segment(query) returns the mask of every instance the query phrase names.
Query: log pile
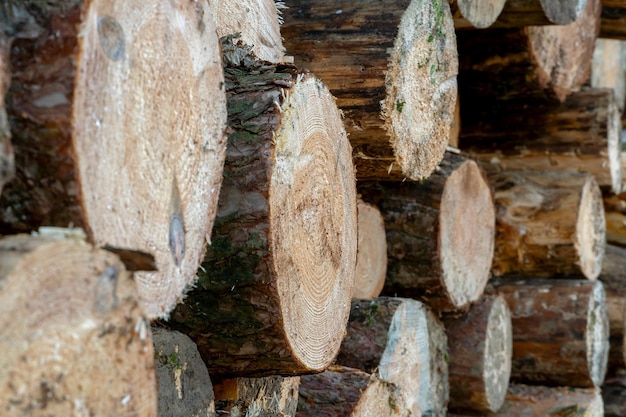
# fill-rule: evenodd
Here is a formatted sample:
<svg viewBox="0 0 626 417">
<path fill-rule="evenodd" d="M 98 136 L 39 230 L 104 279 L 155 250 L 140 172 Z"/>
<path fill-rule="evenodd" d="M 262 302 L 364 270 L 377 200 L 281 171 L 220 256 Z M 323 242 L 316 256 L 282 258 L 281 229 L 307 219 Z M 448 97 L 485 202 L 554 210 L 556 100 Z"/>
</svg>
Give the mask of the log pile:
<svg viewBox="0 0 626 417">
<path fill-rule="evenodd" d="M 623 45 L 596 38 L 621 36 L 622 0 L 345 1 L 259 0 L 148 3 L 137 0 L 9 1 L 0 4 L 0 280 L 0 415 L 285 416 L 598 416 L 622 413 L 626 370 L 624 265 L 626 258 L 619 236 L 625 217 L 620 139 L 624 106 Z"/>
</svg>

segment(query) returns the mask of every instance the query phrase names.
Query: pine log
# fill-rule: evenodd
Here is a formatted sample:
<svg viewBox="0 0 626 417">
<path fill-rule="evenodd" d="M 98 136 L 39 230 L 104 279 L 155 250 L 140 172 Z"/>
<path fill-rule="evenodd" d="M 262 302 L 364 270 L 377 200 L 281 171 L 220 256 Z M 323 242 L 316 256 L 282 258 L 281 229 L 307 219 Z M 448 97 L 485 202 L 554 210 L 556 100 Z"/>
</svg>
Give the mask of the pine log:
<svg viewBox="0 0 626 417">
<path fill-rule="evenodd" d="M 124 415 L 157 416 L 157 390 L 150 328 L 139 304 L 135 283 L 118 257 L 107 251 L 97 249 L 77 238 L 60 239 L 43 236 L 16 235 L 0 241 L 0 401 L 0 415 L 5 416 L 120 416 Z"/>
<path fill-rule="evenodd" d="M 216 408 L 219 416 L 236 417 L 240 416 L 271 417 L 295 416 L 298 403 L 298 390 L 300 382 L 300 376 L 287 377 L 273 376 L 257 378 L 245 378 L 227 379 L 216 382 L 214 386 L 216 398 Z"/>
<path fill-rule="evenodd" d="M 606 213 L 606 238 L 608 243 L 623 247 L 626 247 L 626 214 L 621 213 L 613 211 Z"/>
<path fill-rule="evenodd" d="M 489 276 L 494 249 L 495 211 L 490 186 L 483 172 L 475 162 L 455 153 L 448 152 L 437 171 L 423 183 L 359 183 L 359 189 L 364 199 L 378 205 L 383 215 L 387 232 L 388 258 L 387 278 L 382 294 L 414 298 L 427 303 L 438 312 L 463 309 L 481 296 Z"/>
<path fill-rule="evenodd" d="M 215 15 L 217 23 L 217 33 L 220 38 L 225 36 L 239 34 L 242 42 L 252 47 L 252 51 L 260 59 L 275 63 L 282 62 L 285 52 L 280 31 L 280 24 L 282 20 L 280 13 L 284 5 L 281 1 L 269 0 L 221 0 L 217 2 L 211 2 L 215 8 Z"/>
<path fill-rule="evenodd" d="M 332 366 L 325 372 L 314 375 L 301 376 L 297 417 L 406 417 L 412 415 L 405 405 L 399 388 L 393 384 L 380 379 L 375 375 L 371 375 L 361 371 L 344 367 Z"/>
<path fill-rule="evenodd" d="M 460 93 L 465 103 L 472 103 L 475 97 L 485 96 L 502 98 L 523 97 L 543 97 L 554 98 L 563 101 L 567 95 L 578 90 L 589 79 L 592 56 L 598 32 L 600 17 L 601 0 L 587 0 L 586 4 L 576 21 L 568 25 L 536 26 L 508 29 L 490 29 L 478 31 L 467 30 L 458 32 L 457 40 L 459 55 L 459 79 Z"/>
<path fill-rule="evenodd" d="M 499 410 L 504 401 L 511 372 L 512 348 L 512 328 L 510 311 L 502 296 L 485 296 L 464 315 L 460 317 L 444 316 L 443 320 L 450 350 L 448 367 L 449 371 L 450 398 L 449 407 L 452 411 L 467 410 L 485 413 Z"/>
<path fill-rule="evenodd" d="M 493 27 L 506 28 L 519 28 L 529 26 L 554 25 L 567 25 L 576 21 L 582 13 L 583 10 L 589 0 L 567 0 L 563 1 L 551 0 L 507 0 L 502 11 L 493 25 Z"/>
<path fill-rule="evenodd" d="M 408 179 L 419 180 L 430 175 L 442 158 L 449 138 L 457 92 L 456 78 L 458 67 L 455 32 L 448 2 L 444 0 L 423 1 L 417 0 L 350 1 L 293 0 L 285 2 L 288 7 L 284 12 L 284 23 L 281 28 L 288 53 L 294 56 L 297 64 L 308 68 L 325 83 L 337 98 L 337 104 L 343 111 L 359 179 Z"/>
<path fill-rule="evenodd" d="M 540 279 L 518 280 L 499 280 L 493 282 L 496 292 L 505 298 L 511 310 L 513 341 L 513 351 L 511 381 L 535 384 L 580 387 L 599 387 L 605 378 L 609 348 L 609 326 L 605 293 L 601 281 L 575 280 L 544 280 Z"/>
<path fill-rule="evenodd" d="M 159 2 L 92 0 L 75 1 L 59 7 L 56 2 L 29 0 L 19 4 L 37 20 L 39 31 L 34 39 L 14 39 L 11 52 L 12 79 L 8 97 L 8 109 L 18 170 L 16 179 L 5 188 L 0 204 L 0 232 L 31 231 L 42 225 L 82 226 L 95 244 L 141 250 L 155 255 L 159 272 L 142 272 L 135 275 L 144 307 L 149 317 L 165 316 L 182 295 L 184 289 L 194 278 L 212 228 L 222 176 L 225 141 L 226 106 L 219 46 L 212 17 L 206 2 Z"/>
<path fill-rule="evenodd" d="M 454 20 L 455 29 L 472 28 L 476 28 L 483 29 L 489 27 L 495 22 L 505 6 L 506 0 L 482 0 L 478 1 L 464 0 L 453 0 L 449 2 Z"/>
<path fill-rule="evenodd" d="M 323 370 L 331 363 L 339 348 L 347 321 L 356 265 L 357 226 L 355 181 L 349 143 L 334 99 L 323 83 L 313 76 L 298 73 L 293 66 L 258 61 L 244 49 L 225 38 L 223 46 L 231 133 L 229 137 L 219 208 L 213 233 L 213 244 L 209 246 L 195 287 L 173 313 L 172 324 L 195 340 L 211 375 L 228 377 L 241 376 L 289 375 Z"/>
<path fill-rule="evenodd" d="M 495 202 L 497 215 L 495 245 L 492 272 L 495 276 L 538 277 L 574 276 L 595 280 L 601 272 L 605 243 L 605 218 L 601 192 L 592 175 L 575 173 L 505 171 L 489 175 L 489 179 L 495 190 Z"/>
<path fill-rule="evenodd" d="M 386 276 L 387 268 L 387 244 L 385 234 L 384 221 L 380 212 L 375 206 L 365 203 L 360 198 L 357 202 L 358 222 L 358 234 L 357 257 L 354 288 L 353 294 L 353 298 L 369 299 L 374 298 L 379 296 L 383 288 Z"/>
<path fill-rule="evenodd" d="M 158 388 L 158 417 L 216 417 L 213 390 L 213 386 L 207 370 L 193 341 L 185 335 L 179 332 L 161 327 L 152 326 L 152 330 Z"/>
<path fill-rule="evenodd" d="M 0 29 L 0 195 L 5 184 L 15 176 L 15 160 L 11 138 L 11 134 L 6 109 L 5 96 L 9 87 L 11 78 L 10 59 L 10 49 L 11 39 Z"/>
<path fill-rule="evenodd" d="M 625 110 L 626 98 L 626 42 L 617 40 L 597 38 L 595 46 L 591 74 L 591 86 L 597 88 L 610 88 L 614 90 L 616 102 L 621 113 Z"/>
<path fill-rule="evenodd" d="M 393 383 L 399 387 L 405 403 L 414 416 L 445 416 L 449 390 L 448 385 L 448 344 L 443 326 L 426 306 L 418 301 L 393 297 L 380 297 L 373 300 L 365 300 L 353 299 L 347 332 L 336 360 L 337 364 L 362 370 L 369 373 L 376 372 L 381 379 Z"/>
<path fill-rule="evenodd" d="M 605 289 L 606 297 L 607 310 L 610 328 L 610 349 L 608 363 L 609 369 L 615 369 L 619 367 L 626 367 L 626 347 L 624 341 L 625 336 L 626 306 L 626 248 L 619 247 L 614 245 L 607 245 L 604 258 L 602 272 L 599 278 L 603 283 Z"/>
<path fill-rule="evenodd" d="M 602 0 L 602 12 L 600 30 L 600 37 L 626 40 L 626 0 Z"/>
<path fill-rule="evenodd" d="M 499 170 L 512 170 L 586 172 L 593 174 L 600 186 L 608 188 L 618 194 L 621 189 L 623 176 L 620 155 L 621 117 L 613 90 L 589 88 L 570 95 L 562 104 L 556 100 L 534 99 L 514 99 L 483 102 L 479 105 L 464 103 L 462 118 L 464 122 L 460 138 L 460 148 L 471 156 L 485 162 L 485 167 L 488 171 Z"/>
</svg>

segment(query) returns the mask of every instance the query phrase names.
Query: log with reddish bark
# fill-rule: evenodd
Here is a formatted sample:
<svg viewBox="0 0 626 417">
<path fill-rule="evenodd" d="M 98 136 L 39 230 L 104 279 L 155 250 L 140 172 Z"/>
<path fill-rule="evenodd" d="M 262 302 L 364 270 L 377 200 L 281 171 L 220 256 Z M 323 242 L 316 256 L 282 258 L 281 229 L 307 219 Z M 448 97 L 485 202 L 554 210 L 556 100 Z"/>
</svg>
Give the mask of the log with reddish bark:
<svg viewBox="0 0 626 417">
<path fill-rule="evenodd" d="M 3 353 L 0 358 L 0 414 L 8 417 L 15 416 L 126 415 L 157 416 L 157 391 L 150 328 L 139 303 L 135 283 L 117 256 L 87 244 L 78 237 L 59 238 L 47 236 L 18 235 L 0 240 L 0 348 Z"/>
<path fill-rule="evenodd" d="M 606 294 L 606 300 L 610 329 L 610 349 L 608 363 L 609 369 L 615 369 L 626 366 L 626 351 L 624 341 L 625 336 L 626 304 L 626 248 L 608 244 L 606 248 L 602 271 L 598 279 L 603 282 Z"/>
<path fill-rule="evenodd" d="M 211 4 L 215 9 L 215 15 L 217 23 L 217 32 L 219 37 L 238 34 L 243 43 L 250 45 L 255 55 L 263 60 L 277 63 L 282 61 L 285 52 L 279 26 L 282 21 L 280 14 L 285 3 L 273 0 L 222 0 Z"/>
<path fill-rule="evenodd" d="M 347 332 L 336 360 L 337 364 L 363 370 L 370 373 L 376 372 L 381 379 L 393 383 L 398 386 L 408 409 L 415 415 L 445 416 L 448 399 L 448 344 L 443 326 L 429 309 L 423 304 L 415 300 L 392 297 L 380 297 L 372 300 L 353 299 Z"/>
<path fill-rule="evenodd" d="M 448 141 L 457 93 L 456 77 L 458 70 L 457 54 L 453 22 L 448 2 L 440 0 L 425 2 L 417 0 L 352 1 L 346 0 L 332 2 L 305 0 L 286 1 L 287 8 L 283 13 L 285 21 L 281 28 L 287 52 L 294 56 L 296 64 L 306 67 L 327 84 L 337 99 L 337 104 L 343 111 L 359 179 L 408 179 L 419 180 L 430 175 L 442 158 Z"/>
<path fill-rule="evenodd" d="M 194 288 L 172 314 L 171 323 L 195 340 L 212 376 L 261 376 L 274 374 L 289 375 L 299 373 L 320 371 L 330 364 L 339 348 L 348 317 L 355 272 L 357 236 L 356 191 L 350 146 L 334 99 L 322 82 L 310 74 L 301 74 L 292 66 L 259 61 L 245 48 L 225 39 L 223 44 L 230 127 L 224 177 L 212 243 L 208 248 Z"/>
<path fill-rule="evenodd" d="M 412 415 L 405 405 L 399 388 L 393 384 L 383 380 L 376 376 L 352 368 L 333 366 L 321 374 L 301 376 L 297 417 L 407 417 Z"/>
<path fill-rule="evenodd" d="M 513 334 L 513 351 L 511 381 L 535 384 L 580 387 L 599 387 L 605 378 L 609 348 L 609 326 L 604 288 L 600 281 L 577 280 L 545 280 L 539 279 L 517 280 L 500 279 L 493 281 L 495 292 L 503 297 L 509 305 L 511 313 Z"/>
<path fill-rule="evenodd" d="M 600 36 L 603 38 L 611 38 L 615 39 L 626 40 L 626 0 L 602 0 L 602 12 L 600 30 Z"/>
<path fill-rule="evenodd" d="M 257 378 L 242 378 L 218 380 L 214 385 L 216 400 L 216 410 L 219 416 L 235 417 L 240 416 L 276 417 L 281 416 L 294 416 L 296 412 L 298 403 L 298 390 L 300 382 L 300 376 L 287 377 L 277 376 L 268 376 Z"/>
<path fill-rule="evenodd" d="M 373 183 L 359 182 L 359 189 L 364 199 L 379 205 L 385 221 L 389 261 L 383 294 L 415 298 L 425 302 L 438 311 L 458 310 L 464 308 L 481 296 L 489 276 L 494 248 L 495 212 L 490 186 L 483 172 L 475 162 L 455 153 L 448 152 L 438 169 L 431 177 L 422 183 Z"/>
<path fill-rule="evenodd" d="M 566 276 L 583 277 L 594 281 L 601 272 L 605 243 L 605 218 L 601 192 L 592 175 L 575 173 L 504 171 L 491 174 L 489 179 L 495 190 L 495 201 L 497 215 L 495 245 L 492 272 L 495 276 L 532 277 L 545 277 Z"/>
<path fill-rule="evenodd" d="M 448 407 L 453 411 L 469 410 L 473 412 L 486 413 L 499 410 L 504 401 L 511 372 L 512 348 L 512 328 L 510 311 L 504 299 L 499 296 L 485 296 L 470 308 L 468 312 L 460 317 L 444 316 L 443 321 L 448 339 L 448 345 L 450 349 L 448 366 L 449 370 L 450 400 Z"/>
<path fill-rule="evenodd" d="M 514 170 L 580 172 L 588 172 L 594 175 L 599 185 L 619 194 L 622 184 L 622 169 L 620 157 L 621 116 L 613 90 L 589 88 L 570 95 L 562 104 L 556 100 L 533 99 L 486 100 L 477 107 L 465 102 L 462 117 L 464 121 L 459 147 L 471 156 L 481 160 L 488 171 L 499 170 Z"/>
<path fill-rule="evenodd" d="M 142 302 L 150 318 L 167 314 L 193 279 L 211 232 L 221 180 L 225 145 L 226 105 L 219 45 L 212 15 L 206 1 L 148 3 L 140 1 L 74 1 L 67 5 L 30 0 L 18 3 L 23 11 L 31 14 L 38 28 L 34 39 L 14 39 L 11 50 L 12 77 L 7 109 L 11 123 L 18 176 L 6 187 L 0 202 L 0 230 L 4 233 L 37 229 L 41 225 L 82 225 L 94 243 L 145 251 L 155 254 L 158 271 L 136 273 Z"/>
<path fill-rule="evenodd" d="M 595 45 L 591 75 L 591 86 L 597 88 L 610 88 L 614 90 L 616 102 L 621 112 L 623 112 L 626 102 L 626 44 L 624 41 L 598 38 Z"/>
<path fill-rule="evenodd" d="M 592 54 L 598 33 L 600 17 L 600 0 L 589 0 L 576 20 L 568 25 L 535 26 L 509 29 L 491 29 L 476 31 L 470 30 L 458 31 L 459 70 L 459 84 L 463 107 L 480 105 L 473 98 L 484 96 L 504 98 L 533 96 L 557 98 L 562 101 L 570 92 L 578 91 L 589 78 Z"/>
<path fill-rule="evenodd" d="M 507 0 L 482 0 L 478 1 L 462 0 L 453 0 L 449 2 L 454 20 L 454 25 L 456 29 L 469 28 L 476 28 L 483 29 L 489 27 L 495 22 L 505 6 Z"/>
<path fill-rule="evenodd" d="M 375 206 L 366 203 L 359 199 L 357 202 L 358 222 L 358 234 L 357 257 L 353 298 L 370 299 L 379 296 L 383 288 L 386 276 L 387 268 L 387 246 L 385 234 L 384 221 L 380 212 Z"/>
<path fill-rule="evenodd" d="M 152 330 L 158 390 L 158 417 L 177 417 L 181 416 L 194 417 L 216 417 L 212 383 L 205 365 L 200 356 L 196 346 L 190 338 L 179 332 L 158 326 L 152 326 Z"/>
</svg>

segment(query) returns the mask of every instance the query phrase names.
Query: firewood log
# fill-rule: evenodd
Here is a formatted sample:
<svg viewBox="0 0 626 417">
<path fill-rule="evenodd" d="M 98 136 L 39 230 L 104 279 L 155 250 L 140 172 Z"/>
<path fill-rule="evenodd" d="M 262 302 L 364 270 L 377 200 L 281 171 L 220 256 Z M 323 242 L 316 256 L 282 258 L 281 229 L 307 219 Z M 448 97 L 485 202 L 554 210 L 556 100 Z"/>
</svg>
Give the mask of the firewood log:
<svg viewBox="0 0 626 417">
<path fill-rule="evenodd" d="M 77 237 L 60 238 L 45 236 L 18 235 L 0 240 L 0 350 L 0 414 L 7 417 L 28 416 L 36 417 L 89 415 L 108 416 L 136 415 L 157 417 L 157 390 L 150 328 L 139 303 L 135 283 L 116 254 L 92 247 Z"/>
<path fill-rule="evenodd" d="M 226 105 L 219 45 L 212 16 L 206 1 L 191 2 L 95 1 L 75 1 L 61 7 L 59 2 L 17 1 L 24 13 L 31 13 L 36 30 L 32 39 L 14 39 L 11 50 L 12 79 L 7 102 L 18 169 L 16 178 L 7 185 L 0 201 L 0 233 L 35 230 L 41 225 L 82 226 L 95 244 L 140 250 L 155 255 L 158 272 L 136 273 L 142 303 L 149 317 L 165 316 L 180 298 L 186 285 L 193 281 L 209 238 L 216 210 L 225 150 Z"/>
<path fill-rule="evenodd" d="M 603 282 L 606 294 L 606 302 L 610 328 L 610 349 L 608 363 L 609 369 L 614 369 L 626 367 L 626 353 L 624 341 L 625 334 L 626 306 L 626 248 L 619 247 L 614 245 L 607 245 L 601 274 L 598 279 Z"/>
<path fill-rule="evenodd" d="M 321 374 L 301 376 L 297 417 L 407 417 L 412 415 L 406 407 L 398 387 L 373 375 L 355 369 L 333 366 Z"/>
<path fill-rule="evenodd" d="M 495 202 L 497 215 L 495 245 L 492 272 L 495 276 L 532 277 L 548 278 L 558 276 L 584 277 L 593 281 L 600 274 L 604 255 L 605 239 L 605 218 L 601 192 L 592 175 L 575 173 L 505 171 L 489 175 L 489 179 L 495 190 Z"/>
<path fill-rule="evenodd" d="M 486 413 L 499 410 L 504 401 L 511 372 L 512 348 L 512 328 L 510 311 L 504 299 L 499 296 L 485 296 L 469 309 L 467 313 L 459 317 L 446 315 L 443 318 L 450 351 L 448 367 L 449 371 L 450 396 L 449 409 L 456 411 L 470 410 L 474 412 Z"/>
<path fill-rule="evenodd" d="M 602 12 L 600 30 L 600 37 L 626 40 L 626 0 L 602 0 Z"/>
<path fill-rule="evenodd" d="M 445 416 L 448 393 L 448 344 L 443 326 L 426 306 L 418 301 L 393 297 L 381 297 L 371 300 L 353 299 L 347 332 L 336 360 L 339 365 L 360 369 L 370 373 L 375 372 L 383 380 L 391 382 L 398 386 L 406 405 L 413 415 Z"/>
<path fill-rule="evenodd" d="M 451 10 L 454 21 L 455 29 L 472 28 L 476 28 L 483 29 L 489 27 L 495 22 L 505 6 L 506 0 L 482 0 L 478 1 L 460 0 L 452 0 L 450 3 Z"/>
<path fill-rule="evenodd" d="M 485 96 L 503 98 L 532 96 L 554 98 L 563 101 L 568 94 L 579 90 L 589 77 L 593 51 L 598 32 L 600 17 L 600 0 L 587 0 L 586 4 L 577 19 L 568 25 L 535 26 L 509 29 L 489 29 L 477 31 L 470 30 L 458 31 L 459 70 L 459 83 L 462 106 L 477 106 L 473 97 Z"/>
<path fill-rule="evenodd" d="M 15 173 L 15 161 L 11 137 L 11 133 L 6 110 L 5 97 L 10 84 L 11 75 L 10 64 L 10 38 L 0 30 L 0 193 L 2 192 L 4 185 L 14 177 Z"/>
<path fill-rule="evenodd" d="M 387 233 L 388 259 L 387 279 L 382 294 L 414 298 L 425 302 L 438 312 L 463 309 L 481 296 L 488 279 L 494 251 L 495 211 L 490 186 L 483 172 L 475 162 L 449 151 L 437 171 L 423 183 L 373 183 L 359 182 L 359 189 L 364 199 L 378 205 L 384 218 Z"/>
<path fill-rule="evenodd" d="M 325 83 L 337 98 L 337 105 L 343 111 L 359 179 L 408 179 L 419 180 L 430 175 L 442 158 L 448 141 L 457 93 L 456 78 L 458 67 L 453 21 L 447 1 L 437 0 L 424 2 L 417 0 L 350 1 L 290 0 L 284 12 L 284 23 L 281 28 L 288 53 L 294 56 L 296 64 L 308 68 Z"/>
<path fill-rule="evenodd" d="M 191 339 L 182 333 L 159 326 L 153 325 L 152 331 L 158 388 L 158 417 L 216 417 L 212 383 L 205 365 L 200 356 L 196 346 Z"/>
<path fill-rule="evenodd" d="M 499 279 L 492 282 L 496 292 L 505 298 L 511 310 L 513 341 L 513 351 L 511 381 L 535 384 L 580 387 L 596 387 L 601 385 L 605 377 L 609 347 L 609 327 L 605 293 L 601 281 L 575 280 L 544 280 L 540 279 L 518 280 Z"/>
<path fill-rule="evenodd" d="M 353 296 L 355 298 L 368 299 L 374 298 L 379 296 L 383 288 L 386 276 L 387 268 L 387 246 L 385 232 L 384 221 L 380 212 L 375 206 L 366 203 L 359 199 L 357 202 L 358 222 L 358 237 L 357 258 Z"/>
<path fill-rule="evenodd" d="M 517 170 L 579 172 L 592 173 L 599 185 L 619 194 L 622 185 L 621 144 L 621 115 L 612 89 L 589 88 L 572 94 L 562 104 L 556 100 L 534 99 L 518 99 L 487 101 L 477 107 L 465 102 L 462 117 L 464 121 L 459 146 L 467 154 L 484 162 L 486 170 Z"/>
<path fill-rule="evenodd" d="M 292 66 L 259 61 L 243 47 L 234 44 L 226 38 L 223 46 L 228 100 L 230 133 L 219 206 L 211 244 L 208 249 L 195 287 L 173 313 L 171 323 L 195 341 L 211 375 L 224 377 L 245 376 L 285 375 L 321 371 L 331 363 L 339 348 L 348 318 L 355 271 L 357 236 L 356 193 L 350 146 L 334 99 L 323 83 L 310 74 L 301 74 Z"/>
<path fill-rule="evenodd" d="M 626 42 L 618 40 L 597 38 L 595 46 L 591 74 L 591 86 L 597 88 L 610 88 L 614 90 L 616 102 L 620 112 L 624 111 L 626 100 Z"/>
<path fill-rule="evenodd" d="M 519 28 L 529 26 L 554 25 L 567 25 L 573 23 L 578 19 L 587 3 L 588 0 L 568 0 L 564 1 L 550 0 L 507 0 L 505 5 L 497 20 L 494 22 L 493 27 L 506 28 Z"/>
</svg>

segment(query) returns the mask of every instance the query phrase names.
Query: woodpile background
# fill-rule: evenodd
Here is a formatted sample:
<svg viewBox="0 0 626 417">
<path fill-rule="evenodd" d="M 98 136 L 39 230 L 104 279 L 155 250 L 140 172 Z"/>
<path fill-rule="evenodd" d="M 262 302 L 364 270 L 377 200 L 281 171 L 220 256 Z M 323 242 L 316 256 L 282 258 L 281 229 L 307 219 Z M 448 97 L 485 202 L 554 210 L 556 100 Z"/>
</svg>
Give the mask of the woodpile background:
<svg viewBox="0 0 626 417">
<path fill-rule="evenodd" d="M 0 3 L 0 374 L 0 416 L 329 416 L 626 416 L 626 195 L 622 171 L 626 162 L 626 3 L 622 0 L 400 0 L 247 0 L 150 2 L 113 0 L 6 0 Z"/>
</svg>

